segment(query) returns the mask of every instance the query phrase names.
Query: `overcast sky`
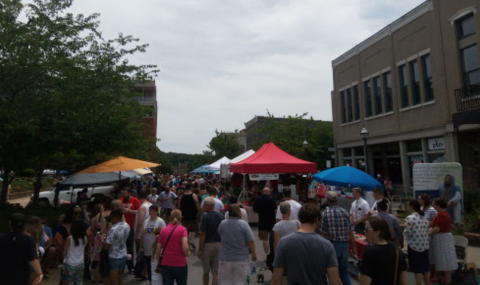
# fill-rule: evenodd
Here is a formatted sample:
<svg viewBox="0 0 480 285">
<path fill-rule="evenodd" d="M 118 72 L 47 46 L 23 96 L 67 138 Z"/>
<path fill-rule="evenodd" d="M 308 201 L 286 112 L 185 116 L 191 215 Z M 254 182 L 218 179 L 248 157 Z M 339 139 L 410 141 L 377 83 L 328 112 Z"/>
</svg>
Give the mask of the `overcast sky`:
<svg viewBox="0 0 480 285">
<path fill-rule="evenodd" d="M 146 53 L 135 55 L 130 61 L 137 64 L 157 64 L 161 71 L 156 79 L 158 110 L 158 133 L 160 150 L 168 152 L 201 153 L 215 133 L 215 129 L 226 131 L 242 130 L 245 123 L 257 115 L 265 116 L 268 110 L 277 117 L 299 114 L 307 112 L 317 120 L 332 120 L 330 93 L 333 85 L 331 61 L 423 2 L 423 0 L 341 0 L 329 1 L 307 0 L 141 0 L 137 1 L 113 0 L 76 0 L 70 10 L 75 13 L 91 14 L 95 12 L 100 13 L 101 29 L 105 38 L 115 38 L 120 32 L 140 38 L 141 42 L 150 44 Z"/>
</svg>

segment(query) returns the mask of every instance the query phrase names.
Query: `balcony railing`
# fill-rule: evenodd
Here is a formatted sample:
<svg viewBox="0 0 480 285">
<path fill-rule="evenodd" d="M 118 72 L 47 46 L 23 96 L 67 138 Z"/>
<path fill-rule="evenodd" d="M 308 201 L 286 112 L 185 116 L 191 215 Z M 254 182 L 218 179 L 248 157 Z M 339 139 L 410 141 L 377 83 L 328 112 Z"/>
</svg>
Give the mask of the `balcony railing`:
<svg viewBox="0 0 480 285">
<path fill-rule="evenodd" d="M 156 100 L 156 98 L 154 97 L 149 97 L 137 96 L 136 98 L 139 102 L 143 103 L 150 102 L 155 102 Z"/>
<path fill-rule="evenodd" d="M 472 85 L 467 88 L 455 90 L 455 94 L 456 100 L 457 111 L 460 112 L 473 109 L 480 109 L 480 84 L 475 84 L 477 85 Z"/>
</svg>

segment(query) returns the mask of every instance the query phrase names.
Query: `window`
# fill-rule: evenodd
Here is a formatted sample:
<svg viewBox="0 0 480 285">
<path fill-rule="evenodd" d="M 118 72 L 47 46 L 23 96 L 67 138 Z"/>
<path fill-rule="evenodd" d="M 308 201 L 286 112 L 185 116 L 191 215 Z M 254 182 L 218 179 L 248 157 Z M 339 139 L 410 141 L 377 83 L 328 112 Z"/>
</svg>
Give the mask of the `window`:
<svg viewBox="0 0 480 285">
<path fill-rule="evenodd" d="M 412 91 L 412 105 L 416 105 L 420 103 L 421 103 L 420 90 L 419 78 L 418 65 L 417 60 L 416 60 L 409 62 L 410 68 L 411 81 Z"/>
<path fill-rule="evenodd" d="M 374 89 L 375 115 L 381 114 L 382 113 L 382 109 L 381 90 L 380 77 L 378 76 L 373 79 Z"/>
<path fill-rule="evenodd" d="M 479 57 L 477 45 L 476 44 L 461 50 L 462 63 L 463 67 L 463 74 L 464 88 L 468 88 L 473 85 L 480 84 L 480 74 Z"/>
<path fill-rule="evenodd" d="M 345 104 L 344 91 L 342 91 L 340 92 L 341 106 L 341 120 L 342 124 L 346 122 L 346 108 Z"/>
<path fill-rule="evenodd" d="M 421 58 L 423 71 L 424 92 L 425 94 L 425 101 L 430 101 L 434 100 L 433 86 L 432 75 L 431 70 L 430 55 L 426 55 Z"/>
<path fill-rule="evenodd" d="M 343 156 L 346 157 L 350 157 L 352 156 L 352 152 L 351 148 L 347 148 L 343 149 Z"/>
<path fill-rule="evenodd" d="M 372 107 L 371 88 L 371 84 L 370 80 L 364 82 L 364 86 L 365 102 L 365 107 L 366 117 L 371 117 L 372 115 Z"/>
<path fill-rule="evenodd" d="M 389 72 L 383 74 L 383 84 L 385 111 L 385 112 L 389 112 L 393 110 L 392 91 L 391 73 Z"/>
<path fill-rule="evenodd" d="M 386 152 L 387 156 L 392 156 L 401 154 L 400 153 L 400 148 L 399 143 L 391 143 L 386 145 Z"/>
<path fill-rule="evenodd" d="M 402 184 L 403 181 L 402 176 L 401 158 L 397 158 L 389 157 L 391 158 L 387 158 L 388 168 L 389 177 L 393 184 Z"/>
<path fill-rule="evenodd" d="M 360 118 L 360 114 L 359 99 L 358 90 L 358 86 L 354 86 L 353 89 L 354 103 L 355 115 L 355 120 L 359 120 Z"/>
<path fill-rule="evenodd" d="M 401 107 L 404 108 L 409 106 L 408 91 L 407 73 L 405 64 L 399 67 L 399 79 L 400 85 L 399 83 L 400 88 L 401 102 Z"/>
<path fill-rule="evenodd" d="M 475 33 L 475 27 L 474 14 L 472 13 L 462 18 L 457 21 L 457 33 L 458 39 L 461 39 L 466 37 Z"/>
<path fill-rule="evenodd" d="M 422 152 L 422 143 L 420 139 L 416 140 L 414 140 L 408 141 L 406 142 L 407 148 L 407 152 Z"/>
<path fill-rule="evenodd" d="M 353 148 L 355 149 L 355 156 L 364 156 L 364 146 L 360 146 L 362 147 L 357 147 Z"/>
<path fill-rule="evenodd" d="M 348 122 L 349 122 L 353 121 L 352 106 L 351 90 L 349 89 L 348 88 L 346 92 L 347 100 L 347 118 Z"/>
</svg>

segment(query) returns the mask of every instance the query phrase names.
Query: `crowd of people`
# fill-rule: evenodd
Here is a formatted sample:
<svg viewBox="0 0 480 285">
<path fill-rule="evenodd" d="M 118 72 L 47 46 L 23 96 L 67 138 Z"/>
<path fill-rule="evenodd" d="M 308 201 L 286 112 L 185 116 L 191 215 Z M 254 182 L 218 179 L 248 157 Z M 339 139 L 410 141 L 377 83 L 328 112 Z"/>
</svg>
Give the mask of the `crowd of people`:
<svg viewBox="0 0 480 285">
<path fill-rule="evenodd" d="M 77 205 L 72 205 L 53 229 L 49 228 L 44 218 L 32 217 L 27 220 L 22 214 L 13 214 L 10 219 L 11 232 L 0 235 L 0 252 L 12 258 L 0 260 L 0 275 L 5 284 L 37 284 L 50 275 L 50 269 L 61 264 L 61 284 L 83 284 L 84 279 L 91 277 L 96 284 L 123 284 L 123 274 L 132 274 L 140 281 L 149 280 L 152 285 L 187 284 L 188 272 L 187 260 L 195 250 L 203 268 L 203 284 L 245 284 L 250 276 L 250 261 L 257 261 L 254 235 L 250 226 L 247 212 L 239 202 L 230 185 L 210 177 L 175 177 L 155 176 L 144 183 L 121 189 L 119 199 L 96 204 L 88 213 L 86 204 L 80 199 Z M 281 201 L 276 201 L 277 195 L 265 186 L 254 198 L 253 211 L 258 214 L 258 236 L 266 256 L 265 266 L 273 271 L 271 284 L 351 284 L 348 268 L 349 257 L 358 258 L 354 233 L 364 234 L 369 244 L 364 250 L 358 276 L 361 284 L 406 284 L 407 256 L 409 270 L 415 274 L 416 284 L 427 284 L 444 276 L 444 284 L 451 284 L 451 272 L 457 268 L 455 248 L 451 231 L 452 219 L 447 211 L 448 201 L 441 197 L 430 203 L 430 197 L 424 194 L 408 203 L 410 214 L 406 219 L 403 231 L 395 215 L 390 214 L 390 204 L 383 190 L 375 189 L 373 194 L 376 201 L 372 206 L 364 199 L 360 188 L 353 188 L 353 201 L 349 212 L 338 205 L 338 193 L 332 190 L 326 193 L 327 206 L 321 207 L 315 202 L 300 203 L 292 199 L 291 189 L 284 187 Z M 193 240 L 199 236 L 198 249 Z M 407 246 L 406 255 L 403 250 L 405 238 Z M 452 199 L 456 195 L 452 187 Z"/>
</svg>

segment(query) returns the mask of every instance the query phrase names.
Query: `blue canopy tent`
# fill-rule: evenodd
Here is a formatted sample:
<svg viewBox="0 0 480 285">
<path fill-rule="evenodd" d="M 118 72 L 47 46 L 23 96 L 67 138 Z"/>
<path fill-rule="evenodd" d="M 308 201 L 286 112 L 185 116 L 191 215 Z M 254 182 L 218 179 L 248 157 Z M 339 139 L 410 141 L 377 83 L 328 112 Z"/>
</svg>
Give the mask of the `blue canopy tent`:
<svg viewBox="0 0 480 285">
<path fill-rule="evenodd" d="M 329 169 L 313 175 L 313 179 L 317 181 L 322 182 L 326 185 L 351 188 L 356 187 L 360 188 L 364 191 L 371 191 L 376 188 L 382 188 L 383 185 L 367 173 L 350 166 L 343 166 Z"/>
<path fill-rule="evenodd" d="M 383 190 L 383 185 L 367 173 L 350 166 L 343 166 L 329 169 L 316 174 L 312 176 L 315 181 L 322 182 L 326 185 L 331 186 L 343 187 L 351 189 L 357 187 L 363 190 L 364 197 L 370 205 L 373 205 L 375 199 L 374 199 L 372 190 L 376 188 L 382 188 Z M 346 202 L 344 206 L 346 210 L 350 210 L 350 205 Z"/>
<path fill-rule="evenodd" d="M 204 164 L 206 165 L 203 165 L 197 168 L 192 171 L 190 172 L 192 173 L 205 174 L 209 174 L 219 171 L 217 170 L 208 170 L 208 168 L 209 164 Z"/>
</svg>

